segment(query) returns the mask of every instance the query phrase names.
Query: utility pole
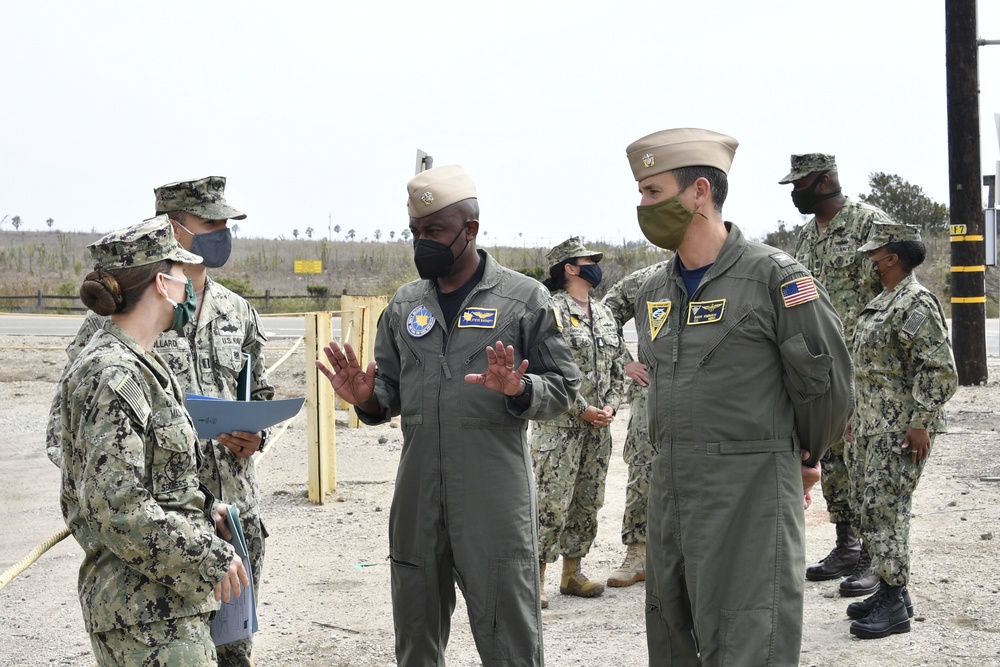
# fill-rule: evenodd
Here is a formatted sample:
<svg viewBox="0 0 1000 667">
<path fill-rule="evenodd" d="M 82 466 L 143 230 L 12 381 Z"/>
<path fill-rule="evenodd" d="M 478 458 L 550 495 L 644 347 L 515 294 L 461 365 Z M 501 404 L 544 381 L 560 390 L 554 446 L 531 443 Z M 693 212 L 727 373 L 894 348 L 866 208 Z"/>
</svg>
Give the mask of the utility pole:
<svg viewBox="0 0 1000 667">
<path fill-rule="evenodd" d="M 985 254 L 979 125 L 978 54 L 976 0 L 945 0 L 949 177 L 951 225 L 951 277 L 952 340 L 960 385 L 967 386 L 985 384 L 988 378 L 985 343 Z"/>
</svg>

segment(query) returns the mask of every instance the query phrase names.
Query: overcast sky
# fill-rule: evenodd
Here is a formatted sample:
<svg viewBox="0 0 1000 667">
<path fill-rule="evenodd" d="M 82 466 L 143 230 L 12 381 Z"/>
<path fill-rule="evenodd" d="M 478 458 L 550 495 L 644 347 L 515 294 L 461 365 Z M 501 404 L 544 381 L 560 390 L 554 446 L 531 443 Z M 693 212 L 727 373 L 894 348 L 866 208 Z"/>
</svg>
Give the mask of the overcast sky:
<svg viewBox="0 0 1000 667">
<path fill-rule="evenodd" d="M 896 173 L 948 205 L 944 0 L 842 0 L 835 2 L 718 0 L 697 2 L 560 0 L 259 2 L 254 0 L 133 2 L 31 0 L 6 3 L 0 15 L 0 217 L 21 215 L 24 230 L 43 229 L 51 216 L 55 229 L 105 232 L 153 215 L 153 186 L 215 174 L 227 176 L 229 202 L 247 213 L 240 235 L 291 238 L 293 229 L 326 237 L 331 223 L 368 238 L 406 228 L 405 183 L 413 175 L 417 148 L 430 152 L 436 165 L 462 164 L 478 184 L 484 241 L 553 245 L 573 234 L 611 242 L 642 238 L 634 216 L 638 195 L 623 150 L 632 140 L 664 128 L 694 126 L 725 132 L 739 139 L 724 216 L 758 238 L 784 221 L 801 221 L 779 179 L 788 171 L 790 153 L 835 153 L 846 194 L 867 193 L 869 172 Z M 993 113 L 1000 111 L 1000 45 L 979 48 L 983 173 L 993 173 L 1000 151 Z M 983 0 L 979 8 L 979 36 L 1000 40 L 1000 2 Z"/>
</svg>

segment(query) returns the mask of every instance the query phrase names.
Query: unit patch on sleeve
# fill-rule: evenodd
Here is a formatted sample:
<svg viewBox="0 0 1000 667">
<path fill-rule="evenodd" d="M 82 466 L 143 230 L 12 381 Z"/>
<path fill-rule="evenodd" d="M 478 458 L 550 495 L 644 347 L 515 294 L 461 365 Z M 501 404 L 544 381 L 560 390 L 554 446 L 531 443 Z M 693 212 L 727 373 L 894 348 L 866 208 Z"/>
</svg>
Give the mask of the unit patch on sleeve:
<svg viewBox="0 0 1000 667">
<path fill-rule="evenodd" d="M 698 302 L 690 302 L 687 323 L 693 325 L 717 322 L 722 320 L 723 315 L 726 303 L 726 299 L 719 299 L 715 300 Z"/>
<path fill-rule="evenodd" d="M 458 328 L 477 328 L 492 329 L 496 327 L 497 309 L 477 308 L 467 308 L 461 314 L 458 320 Z"/>
<path fill-rule="evenodd" d="M 668 319 L 672 305 L 672 301 L 652 302 L 647 301 L 647 305 L 650 329 L 650 336 L 654 341 Z"/>
<path fill-rule="evenodd" d="M 783 284 L 781 287 L 781 293 L 784 305 L 787 308 L 799 305 L 817 299 L 818 295 L 814 281 L 811 276 L 806 276 Z"/>
<path fill-rule="evenodd" d="M 436 321 L 434 317 L 424 305 L 419 305 L 411 311 L 407 318 L 406 325 L 407 332 L 414 338 L 422 337 L 431 331 Z"/>
<path fill-rule="evenodd" d="M 902 328 L 902 332 L 910 336 L 912 336 L 916 334 L 927 319 L 927 315 L 923 312 L 919 311 L 913 311 L 907 317 Z"/>
</svg>

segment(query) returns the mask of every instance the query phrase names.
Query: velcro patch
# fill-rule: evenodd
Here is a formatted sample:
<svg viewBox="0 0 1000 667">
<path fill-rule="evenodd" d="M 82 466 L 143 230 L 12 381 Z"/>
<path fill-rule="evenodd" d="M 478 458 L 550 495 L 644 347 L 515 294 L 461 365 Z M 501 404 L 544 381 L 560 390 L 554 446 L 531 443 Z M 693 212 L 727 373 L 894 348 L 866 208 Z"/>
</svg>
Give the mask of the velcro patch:
<svg viewBox="0 0 1000 667">
<path fill-rule="evenodd" d="M 141 424 L 147 424 L 151 412 L 151 408 L 138 384 L 131 376 L 124 375 L 112 384 L 111 388 L 132 408 Z"/>
<path fill-rule="evenodd" d="M 497 309 L 477 308 L 467 308 L 460 315 L 457 326 L 460 328 L 477 328 L 492 329 L 496 327 Z"/>
<path fill-rule="evenodd" d="M 670 300 L 661 302 L 647 302 L 647 306 L 650 329 L 650 339 L 654 341 L 668 319 L 673 304 Z"/>
<path fill-rule="evenodd" d="M 778 264 L 779 267 L 784 268 L 795 263 L 795 259 L 783 251 L 779 251 L 771 254 L 769 257 Z"/>
<path fill-rule="evenodd" d="M 687 323 L 693 325 L 709 323 L 721 321 L 724 313 L 726 303 L 726 299 L 719 299 L 715 300 L 698 302 L 690 302 Z"/>
<path fill-rule="evenodd" d="M 909 314 L 902 328 L 902 333 L 912 336 L 916 334 L 920 328 L 928 319 L 926 313 L 919 311 L 914 311 Z"/>
<path fill-rule="evenodd" d="M 817 299 L 818 295 L 813 278 L 810 276 L 807 276 L 785 283 L 781 287 L 781 293 L 784 305 L 787 308 L 803 304 Z"/>
</svg>

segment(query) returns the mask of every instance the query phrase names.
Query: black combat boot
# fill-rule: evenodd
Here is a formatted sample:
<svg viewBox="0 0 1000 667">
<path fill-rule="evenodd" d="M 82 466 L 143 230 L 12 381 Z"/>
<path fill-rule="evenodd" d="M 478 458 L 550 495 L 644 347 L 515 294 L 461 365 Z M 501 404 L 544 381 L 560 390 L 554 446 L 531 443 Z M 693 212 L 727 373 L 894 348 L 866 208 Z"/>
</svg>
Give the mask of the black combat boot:
<svg viewBox="0 0 1000 667">
<path fill-rule="evenodd" d="M 838 522 L 836 526 L 837 538 L 835 548 L 824 558 L 806 569 L 806 578 L 811 581 L 825 581 L 846 576 L 852 572 L 856 566 L 861 554 L 861 540 L 855 536 L 848 522 Z"/>
<path fill-rule="evenodd" d="M 879 586 L 880 577 L 871 571 L 871 558 L 864 546 L 857 564 L 849 576 L 840 583 L 839 590 L 841 597 L 852 597 L 867 596 L 875 593 Z"/>
<path fill-rule="evenodd" d="M 882 582 L 882 594 L 871 613 L 863 619 L 853 621 L 850 627 L 850 633 L 862 639 L 878 639 L 894 634 L 906 633 L 910 631 L 910 621 L 902 594 L 904 587 L 900 586 L 891 586 Z"/>
<path fill-rule="evenodd" d="M 880 585 L 877 592 L 863 601 L 851 603 L 847 608 L 847 614 L 850 619 L 862 619 L 869 615 L 874 609 L 879 601 L 884 595 L 884 590 L 886 585 L 884 581 L 880 580 Z M 904 586 L 902 590 L 903 601 L 909 618 L 912 618 L 914 614 L 913 607 L 907 588 Z"/>
</svg>

